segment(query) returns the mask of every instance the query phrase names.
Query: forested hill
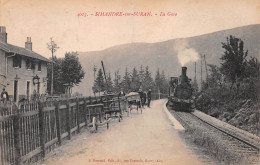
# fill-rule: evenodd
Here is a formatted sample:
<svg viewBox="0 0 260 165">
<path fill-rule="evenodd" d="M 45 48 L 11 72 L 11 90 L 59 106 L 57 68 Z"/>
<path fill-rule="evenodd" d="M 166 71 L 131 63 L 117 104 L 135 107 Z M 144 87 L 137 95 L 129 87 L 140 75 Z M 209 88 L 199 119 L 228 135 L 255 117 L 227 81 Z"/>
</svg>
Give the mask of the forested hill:
<svg viewBox="0 0 260 165">
<path fill-rule="evenodd" d="M 101 51 L 83 52 L 79 52 L 80 61 L 86 73 L 83 82 L 73 91 L 79 91 L 85 95 L 89 95 L 93 84 L 93 66 L 101 67 L 100 61 L 103 60 L 105 65 L 106 70 L 112 74 L 119 69 L 122 74 L 127 66 L 131 70 L 134 66 L 139 68 L 141 64 L 144 66 L 148 65 L 154 76 L 157 67 L 165 71 L 165 76 L 176 76 L 180 74 L 180 65 L 178 62 L 177 53 L 174 49 L 174 45 L 179 41 L 187 43 L 187 48 L 193 48 L 199 54 L 206 54 L 206 59 L 208 64 L 213 64 L 220 65 L 220 58 L 225 50 L 222 47 L 221 42 L 226 42 L 227 36 L 232 35 L 242 39 L 245 44 L 245 49 L 249 50 L 248 56 L 260 58 L 260 24 L 256 25 L 252 25 L 235 28 L 216 32 L 193 37 L 178 39 L 174 39 L 162 42 L 154 43 L 133 43 L 115 46 Z M 188 74 L 193 80 L 194 76 L 194 63 L 187 64 L 188 70 Z M 197 67 L 197 78 L 200 74 L 200 61 Z M 202 76 L 206 76 L 204 72 Z M 203 73 L 205 70 L 203 67 Z"/>
</svg>

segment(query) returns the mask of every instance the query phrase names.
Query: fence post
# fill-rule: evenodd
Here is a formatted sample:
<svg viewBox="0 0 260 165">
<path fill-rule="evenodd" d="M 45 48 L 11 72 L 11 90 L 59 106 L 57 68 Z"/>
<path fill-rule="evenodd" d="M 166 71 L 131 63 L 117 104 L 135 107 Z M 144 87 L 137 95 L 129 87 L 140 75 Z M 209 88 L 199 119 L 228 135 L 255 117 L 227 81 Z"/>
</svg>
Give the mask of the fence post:
<svg viewBox="0 0 260 165">
<path fill-rule="evenodd" d="M 118 103 L 120 112 L 121 114 L 121 108 L 120 101 L 120 97 L 118 95 Z"/>
<path fill-rule="evenodd" d="M 42 158 L 46 157 L 45 156 L 45 136 L 44 131 L 45 133 L 44 122 L 44 116 L 43 107 L 43 103 L 39 101 L 38 103 L 39 113 L 39 122 L 40 138 L 40 144 L 42 151 Z"/>
<path fill-rule="evenodd" d="M 92 108 L 88 108 L 89 114 L 89 119 L 91 123 L 92 121 L 92 114 L 90 113 L 91 109 Z M 92 105 L 92 100 L 90 95 L 89 98 L 89 105 Z"/>
<path fill-rule="evenodd" d="M 68 138 L 70 141 L 71 137 L 71 125 L 70 127 L 71 122 L 70 119 L 71 121 L 70 110 L 70 100 L 68 99 L 67 103 L 66 118 L 66 126 L 68 134 Z"/>
<path fill-rule="evenodd" d="M 80 113 L 79 104 L 79 100 L 80 99 L 76 98 L 76 109 L 77 121 L 77 125 L 78 129 L 77 127 L 77 132 L 80 133 Z"/>
<path fill-rule="evenodd" d="M 90 104 L 91 106 L 92 103 L 91 96 L 89 96 Z"/>
<path fill-rule="evenodd" d="M 86 105 L 86 98 L 83 99 L 84 102 L 83 106 L 83 110 L 84 116 L 85 126 L 87 126 L 87 113 L 86 108 L 87 110 Z"/>
<path fill-rule="evenodd" d="M 55 101 L 55 110 L 56 124 L 57 132 L 58 144 L 61 145 L 61 135 L 60 120 L 60 115 L 59 111 L 60 107 L 60 102 L 59 101 Z"/>
<path fill-rule="evenodd" d="M 14 119 L 13 121 L 14 135 L 14 139 L 15 155 L 15 163 L 16 165 L 20 165 L 22 164 L 21 159 L 21 151 L 20 134 L 20 128 L 19 119 L 18 108 L 16 104 L 14 104 L 13 103 L 12 108 L 15 113 Z"/>
</svg>

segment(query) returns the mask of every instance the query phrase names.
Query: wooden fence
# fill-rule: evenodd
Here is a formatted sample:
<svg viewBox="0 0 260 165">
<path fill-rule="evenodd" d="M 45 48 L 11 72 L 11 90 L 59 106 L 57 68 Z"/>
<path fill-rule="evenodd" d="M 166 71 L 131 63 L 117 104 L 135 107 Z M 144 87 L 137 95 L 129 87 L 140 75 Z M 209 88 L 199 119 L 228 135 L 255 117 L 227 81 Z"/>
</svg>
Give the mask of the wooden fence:
<svg viewBox="0 0 260 165">
<path fill-rule="evenodd" d="M 35 162 L 44 158 L 46 154 L 52 150 L 57 146 L 61 145 L 65 139 L 71 139 L 71 136 L 80 132 L 81 128 L 88 125 L 91 121 L 92 117 L 96 117 L 101 123 L 104 118 L 106 109 L 107 109 L 111 101 L 106 97 L 89 97 L 85 98 L 75 98 L 71 99 L 47 102 L 24 103 L 19 105 L 19 108 L 15 104 L 8 107 L 0 107 L 0 146 L 1 144 L 0 153 L 0 164 L 4 165 L 9 164 L 29 164 Z"/>
<path fill-rule="evenodd" d="M 22 103 L 17 107 L 15 104 L 7 106 L 0 106 L 0 165 L 14 164 L 18 165 L 23 164 L 30 164 L 43 159 L 47 153 L 48 153 L 56 147 L 61 145 L 64 140 L 70 140 L 72 135 L 80 132 L 82 127 L 87 126 L 92 122 L 92 118 L 96 117 L 100 123 L 105 119 L 105 115 L 109 110 L 109 106 L 112 102 L 111 98 L 103 96 L 99 97 L 86 97 L 66 99 L 57 101 L 26 103 Z M 127 107 L 123 100 L 121 98 L 118 106 L 124 109 Z M 159 95 L 157 94 L 152 94 L 152 99 L 158 99 Z M 160 99 L 167 96 L 160 94 Z"/>
</svg>

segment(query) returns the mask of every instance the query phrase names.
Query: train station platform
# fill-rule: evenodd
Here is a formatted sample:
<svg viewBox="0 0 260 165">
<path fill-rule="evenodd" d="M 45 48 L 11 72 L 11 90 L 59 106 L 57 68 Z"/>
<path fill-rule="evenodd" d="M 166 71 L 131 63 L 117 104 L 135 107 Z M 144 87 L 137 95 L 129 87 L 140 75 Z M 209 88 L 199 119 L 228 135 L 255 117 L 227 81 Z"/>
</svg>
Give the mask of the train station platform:
<svg viewBox="0 0 260 165">
<path fill-rule="evenodd" d="M 142 113 L 132 110 L 131 114 L 128 118 L 125 114 L 123 120 L 119 124 L 118 120 L 112 120 L 108 131 L 105 127 L 99 129 L 97 133 L 92 134 L 87 130 L 82 131 L 79 135 L 73 137 L 72 140 L 64 142 L 64 144 L 53 151 L 46 156 L 45 165 L 69 165 L 73 164 L 78 165 L 94 164 L 98 165 L 103 164 L 127 164 L 131 165 L 138 164 L 185 165 L 199 165 L 203 163 L 198 160 L 196 155 L 186 146 L 183 140 L 179 137 L 178 132 L 179 130 L 183 130 L 183 127 L 179 124 L 177 120 L 167 114 L 167 109 L 165 109 L 166 100 L 157 100 L 152 102 L 151 108 L 145 108 Z"/>
</svg>

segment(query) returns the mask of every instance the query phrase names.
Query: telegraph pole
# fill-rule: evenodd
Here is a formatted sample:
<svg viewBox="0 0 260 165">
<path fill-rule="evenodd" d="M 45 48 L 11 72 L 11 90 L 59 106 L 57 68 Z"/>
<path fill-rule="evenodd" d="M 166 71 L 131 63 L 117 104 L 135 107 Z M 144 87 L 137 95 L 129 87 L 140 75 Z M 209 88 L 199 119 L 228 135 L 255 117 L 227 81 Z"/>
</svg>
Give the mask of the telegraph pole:
<svg viewBox="0 0 260 165">
<path fill-rule="evenodd" d="M 201 88 L 202 86 L 203 79 L 202 76 L 202 55 L 200 55 L 201 57 Z"/>
<path fill-rule="evenodd" d="M 93 70 L 94 72 L 94 83 L 95 85 L 96 76 L 95 76 L 97 69 L 95 65 L 94 66 Z M 95 97 L 96 96 L 95 93 L 94 89 L 93 92 Z"/>
<path fill-rule="evenodd" d="M 55 41 L 52 40 L 52 36 L 50 39 L 50 43 L 47 43 L 47 48 L 51 51 L 52 55 L 52 63 L 51 68 L 52 68 L 51 83 L 51 96 L 53 96 L 53 84 L 54 70 L 53 72 L 54 65 L 53 67 L 54 63 L 53 65 L 54 61 L 53 62 L 54 57 L 54 51 L 55 53 L 58 48 L 59 48 L 55 42 Z"/>
<path fill-rule="evenodd" d="M 208 80 L 208 73 L 206 61 L 205 57 L 205 53 L 204 56 L 204 58 L 206 71 L 206 80 Z"/>
<path fill-rule="evenodd" d="M 93 72 L 94 70 L 94 80 L 95 82 L 96 76 L 95 75 L 97 70 L 96 66 L 94 64 Z"/>
<path fill-rule="evenodd" d="M 53 55 L 54 53 L 53 48 L 51 49 L 52 55 L 52 66 L 51 64 L 52 68 L 51 83 L 51 96 L 53 96 L 53 83 L 54 71 L 53 70 L 54 66 L 53 62 L 54 63 L 53 59 Z"/>
<path fill-rule="evenodd" d="M 106 90 L 108 90 L 108 87 L 106 75 L 104 66 L 103 61 L 101 61 L 102 69 L 103 67 L 103 72 L 106 84 Z"/>
<path fill-rule="evenodd" d="M 194 82 L 198 81 L 196 79 L 196 61 L 195 64 L 195 71 Z"/>
</svg>

